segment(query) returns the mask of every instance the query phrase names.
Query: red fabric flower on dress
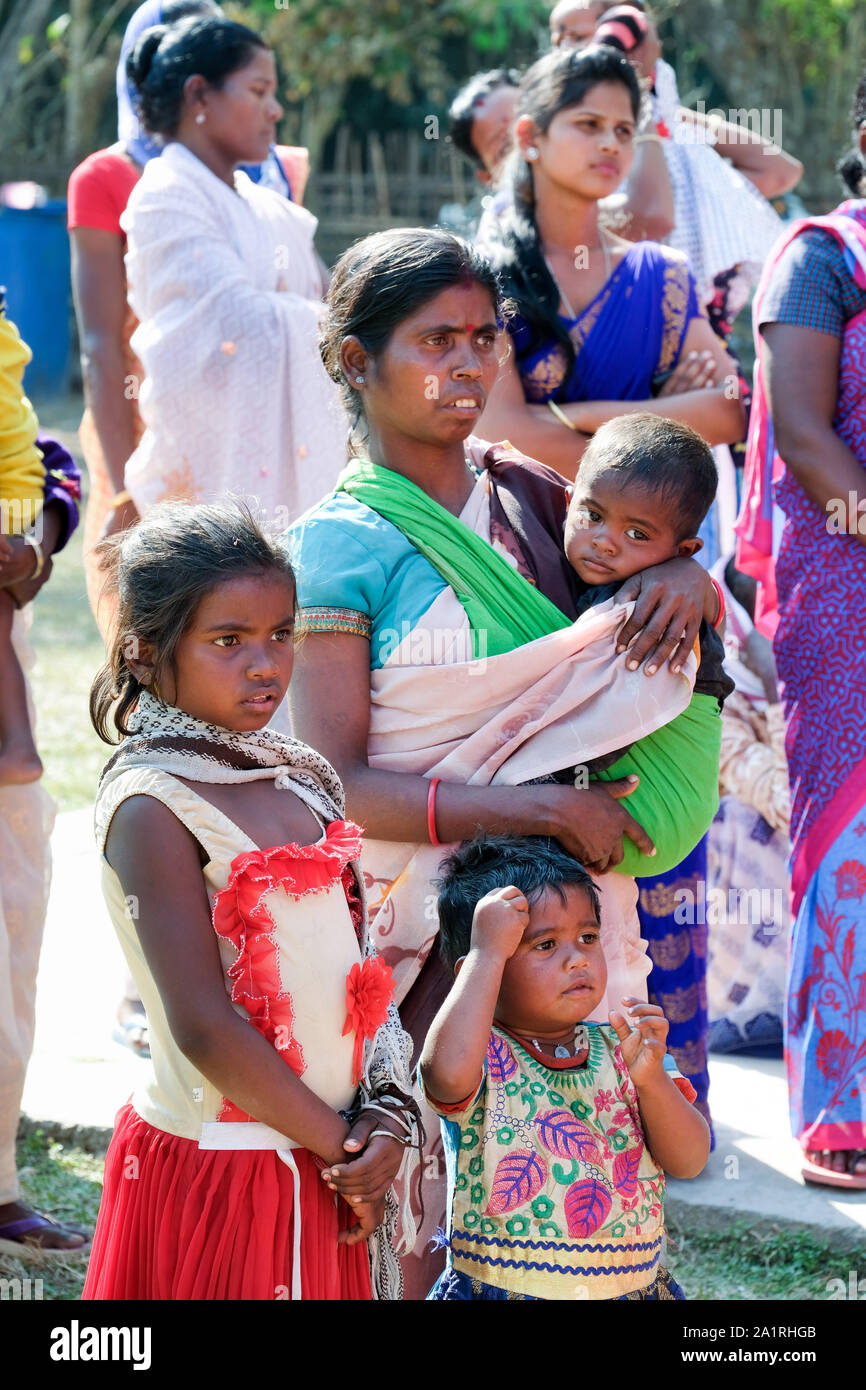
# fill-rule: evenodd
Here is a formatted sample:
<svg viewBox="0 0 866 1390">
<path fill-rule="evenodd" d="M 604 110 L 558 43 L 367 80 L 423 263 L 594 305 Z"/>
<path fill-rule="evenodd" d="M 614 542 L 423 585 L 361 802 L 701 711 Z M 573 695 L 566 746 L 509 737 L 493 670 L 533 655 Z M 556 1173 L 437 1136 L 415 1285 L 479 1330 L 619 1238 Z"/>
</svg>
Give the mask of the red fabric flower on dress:
<svg viewBox="0 0 866 1390">
<path fill-rule="evenodd" d="M 363 1067 L 363 1047 L 365 1038 L 372 1039 L 387 1017 L 395 986 L 392 971 L 380 956 L 366 958 L 362 965 L 354 964 L 347 977 L 347 991 L 346 996 L 347 1016 L 342 1033 L 343 1037 L 354 1029 L 355 1037 L 353 1060 L 353 1084 L 357 1085 L 361 1078 Z"/>
</svg>

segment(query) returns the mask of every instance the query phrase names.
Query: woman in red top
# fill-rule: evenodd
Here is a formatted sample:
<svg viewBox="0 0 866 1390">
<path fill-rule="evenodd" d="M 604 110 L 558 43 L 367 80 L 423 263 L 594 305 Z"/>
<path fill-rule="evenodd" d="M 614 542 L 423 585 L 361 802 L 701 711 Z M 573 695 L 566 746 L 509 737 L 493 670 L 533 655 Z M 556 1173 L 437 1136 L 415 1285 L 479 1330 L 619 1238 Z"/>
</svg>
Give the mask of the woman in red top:
<svg viewBox="0 0 866 1390">
<path fill-rule="evenodd" d="M 123 487 L 124 469 L 144 430 L 137 399 L 144 372 L 129 344 L 137 321 L 128 304 L 125 265 L 126 240 L 119 220 L 148 159 L 158 155 L 160 149 L 141 128 L 130 97 L 126 72 L 126 57 L 143 31 L 158 24 L 171 24 L 194 14 L 221 13 L 214 0 L 147 0 L 134 13 L 125 32 L 117 72 L 119 140 L 114 145 L 89 155 L 71 174 L 68 187 L 68 220 L 72 258 L 72 281 L 79 331 L 86 406 L 80 428 L 80 439 L 89 477 L 89 494 L 84 527 L 84 558 L 88 597 L 101 632 L 106 637 L 114 605 L 100 595 L 103 579 L 93 548 L 102 535 L 125 530 L 139 518 Z M 256 181 L 278 189 L 300 204 L 308 172 L 307 150 L 275 146 L 266 164 L 245 171 Z"/>
<path fill-rule="evenodd" d="M 80 439 L 89 477 L 89 495 L 84 528 L 85 568 L 88 598 L 104 637 L 111 618 L 112 606 L 104 604 L 99 612 L 100 568 L 92 549 L 109 521 L 109 530 L 122 529 L 138 519 L 130 501 L 123 501 L 123 471 L 144 429 L 138 408 L 138 390 L 144 374 L 128 343 L 137 321 L 128 306 L 124 256 L 126 245 L 119 219 L 146 162 L 120 112 L 118 143 L 89 155 L 71 174 L 68 187 L 68 223 L 71 245 L 73 290 L 79 333 L 86 406 L 80 428 Z M 120 64 L 125 65 L 125 53 L 141 32 L 159 22 L 173 22 L 192 13 L 212 10 L 211 0 L 151 0 L 136 11 L 125 32 Z"/>
<path fill-rule="evenodd" d="M 220 13 L 211 0 L 148 0 L 134 12 L 126 29 L 117 70 L 118 142 L 87 157 L 71 174 L 68 187 L 68 220 L 72 259 L 72 280 L 79 331 L 86 406 L 78 432 L 89 478 L 89 492 L 84 524 L 84 560 L 88 599 L 103 637 L 107 639 L 117 602 L 101 594 L 105 578 L 93 549 L 102 536 L 127 529 L 139 516 L 124 487 L 124 469 L 144 430 L 137 399 L 144 372 L 129 343 L 138 321 L 128 304 L 125 265 L 126 239 L 120 225 L 121 216 L 147 161 L 160 151 L 140 125 L 129 94 L 125 59 L 144 30 L 161 23 L 172 24 L 192 14 Z M 133 980 L 129 977 L 118 1009 L 116 1038 L 141 1056 L 149 1056 L 147 1023 Z M 280 148 L 276 178 L 270 179 L 273 187 L 282 176 L 286 195 L 300 203 L 307 175 L 306 150 Z M 262 165 L 262 180 L 270 172 Z"/>
</svg>

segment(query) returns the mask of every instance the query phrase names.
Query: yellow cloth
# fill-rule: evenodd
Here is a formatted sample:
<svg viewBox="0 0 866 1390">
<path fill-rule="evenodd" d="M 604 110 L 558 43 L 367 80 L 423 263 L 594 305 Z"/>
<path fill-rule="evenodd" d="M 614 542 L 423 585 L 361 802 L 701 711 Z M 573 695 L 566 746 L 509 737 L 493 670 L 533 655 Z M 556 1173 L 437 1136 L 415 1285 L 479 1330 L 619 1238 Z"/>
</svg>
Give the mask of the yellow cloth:
<svg viewBox="0 0 866 1390">
<path fill-rule="evenodd" d="M 45 472 L 41 453 L 36 444 L 38 421 L 32 406 L 22 387 L 24 370 L 32 355 L 15 326 L 4 314 L 0 312 L 0 534 L 15 534 L 31 528 L 40 512 L 43 503 Z"/>
</svg>

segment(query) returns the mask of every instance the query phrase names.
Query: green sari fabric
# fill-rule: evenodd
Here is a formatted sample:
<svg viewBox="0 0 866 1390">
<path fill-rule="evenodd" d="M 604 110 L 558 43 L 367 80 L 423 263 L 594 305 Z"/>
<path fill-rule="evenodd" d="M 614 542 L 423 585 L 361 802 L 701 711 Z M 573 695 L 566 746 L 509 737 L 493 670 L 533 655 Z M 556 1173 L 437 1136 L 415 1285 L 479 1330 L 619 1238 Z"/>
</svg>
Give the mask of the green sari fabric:
<svg viewBox="0 0 866 1390">
<path fill-rule="evenodd" d="M 476 656 L 502 654 L 569 625 L 569 619 L 517 571 L 491 545 L 402 475 L 368 461 L 354 460 L 342 473 L 336 486 L 395 525 L 453 589 L 469 620 Z M 652 839 L 657 851 L 654 857 L 642 855 L 630 839 L 624 838 L 624 858 L 616 871 L 634 877 L 665 873 L 683 860 L 706 832 L 718 807 L 718 768 L 722 729 L 717 700 L 712 696 L 694 693 L 688 707 L 668 724 L 632 745 L 629 751 L 597 779 L 610 781 L 636 774 L 641 783 L 622 803 Z"/>
<path fill-rule="evenodd" d="M 474 656 L 497 656 L 569 625 L 568 618 L 519 573 L 487 542 L 405 477 L 371 462 L 358 460 L 350 464 L 338 478 L 337 487 L 371 508 L 397 527 L 454 590 L 459 602 L 467 614 L 473 634 Z"/>
</svg>

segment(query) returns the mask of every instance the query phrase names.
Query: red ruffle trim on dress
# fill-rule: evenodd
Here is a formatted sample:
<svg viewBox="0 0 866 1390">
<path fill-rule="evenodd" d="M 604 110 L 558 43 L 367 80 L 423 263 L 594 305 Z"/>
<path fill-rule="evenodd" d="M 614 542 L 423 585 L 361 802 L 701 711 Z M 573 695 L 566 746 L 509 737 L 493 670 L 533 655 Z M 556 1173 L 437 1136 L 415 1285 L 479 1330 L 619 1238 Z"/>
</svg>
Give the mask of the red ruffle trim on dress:
<svg viewBox="0 0 866 1390">
<path fill-rule="evenodd" d="M 275 924 L 265 902 L 268 893 L 279 886 L 296 899 L 330 890 L 336 881 L 344 884 L 344 875 L 350 863 L 361 855 L 361 829 L 351 821 L 334 821 L 327 826 L 324 842 L 304 846 L 293 844 L 240 854 L 233 860 L 227 886 L 215 898 L 213 906 L 213 926 L 218 935 L 232 944 L 238 956 L 227 972 L 232 983 L 231 1000 L 243 1006 L 253 1026 L 268 1040 L 299 1077 L 306 1068 L 302 1048 L 293 1034 L 294 1012 L 291 994 L 282 989 L 279 968 L 279 953 L 273 934 Z M 247 1121 L 251 1118 L 231 1101 L 225 1099 L 218 1117 L 220 1121 Z"/>
</svg>

